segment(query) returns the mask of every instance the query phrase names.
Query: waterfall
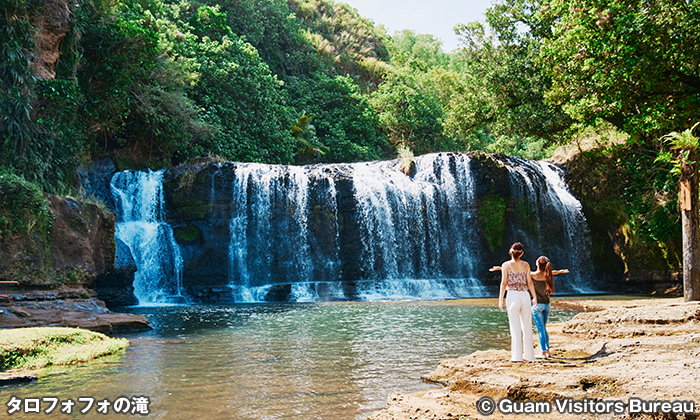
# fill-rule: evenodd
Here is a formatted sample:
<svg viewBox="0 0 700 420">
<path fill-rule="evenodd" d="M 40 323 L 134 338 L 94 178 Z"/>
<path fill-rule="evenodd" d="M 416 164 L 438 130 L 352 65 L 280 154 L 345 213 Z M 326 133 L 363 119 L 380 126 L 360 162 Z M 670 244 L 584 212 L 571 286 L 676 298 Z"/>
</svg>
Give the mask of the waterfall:
<svg viewBox="0 0 700 420">
<path fill-rule="evenodd" d="M 118 218 L 116 236 L 138 269 L 134 282 L 135 293 L 141 305 L 194 301 L 227 302 L 298 301 L 442 299 L 491 296 L 498 289 L 498 278 L 488 272 L 488 268 L 507 259 L 507 247 L 514 241 L 524 242 L 531 265 L 540 254 L 549 256 L 556 268 L 570 268 L 571 274 L 557 277 L 557 292 L 591 292 L 590 238 L 580 205 L 565 186 L 561 170 L 548 163 L 515 158 L 476 156 L 459 153 L 440 153 L 416 157 L 410 176 L 402 172 L 400 160 L 328 165 L 291 166 L 250 163 L 208 163 L 172 171 L 125 171 L 113 175 L 111 188 Z M 478 211 L 484 197 L 498 194 L 507 200 L 506 221 L 500 246 L 487 235 Z M 117 260 L 129 260 L 123 254 Z"/>
<path fill-rule="evenodd" d="M 477 251 L 472 239 L 475 234 L 474 214 L 468 208 L 473 196 L 468 156 L 441 154 L 416 158 L 416 175 L 410 177 L 398 171 L 398 161 L 351 164 L 346 168 L 352 183 L 362 247 L 360 277 L 350 282 L 343 281 L 336 175 L 332 166 L 295 167 L 246 163 L 237 164 L 233 180 L 228 257 L 229 262 L 228 283 L 237 302 L 254 302 L 264 300 L 272 293 L 283 292 L 293 301 L 405 299 L 441 299 L 465 296 L 482 296 L 486 291 L 472 273 Z"/>
<path fill-rule="evenodd" d="M 412 178 L 401 172 L 398 161 L 355 164 L 353 178 L 356 200 L 362 215 L 360 226 L 364 248 L 362 256 L 364 276 L 367 283 L 357 294 L 364 300 L 417 298 L 424 299 L 442 299 L 454 297 L 485 295 L 484 289 L 473 273 L 474 262 L 478 256 L 478 249 L 473 239 L 476 227 L 474 212 L 470 208 L 473 198 L 473 183 L 470 176 L 469 159 L 466 155 L 434 154 L 416 158 L 416 173 Z"/>
<path fill-rule="evenodd" d="M 548 195 L 553 203 L 557 208 L 557 214 L 561 215 L 563 221 L 565 236 L 568 240 L 568 249 L 566 250 L 572 258 L 570 258 L 570 269 L 573 278 L 564 289 L 567 293 L 572 290 L 579 293 L 594 293 L 590 278 L 584 275 L 590 271 L 592 264 L 590 251 L 591 245 L 589 228 L 582 211 L 581 203 L 570 193 L 563 179 L 563 171 L 547 162 L 541 162 L 539 165 L 548 182 Z"/>
<path fill-rule="evenodd" d="M 172 230 L 168 224 L 163 222 L 163 195 L 162 184 L 163 170 L 156 172 L 136 172 L 126 171 L 115 174 L 111 181 L 110 186 L 116 208 L 117 219 L 115 239 L 124 243 L 131 254 L 130 258 L 118 254 L 116 258 L 117 264 L 132 258 L 137 268 L 134 280 L 134 293 L 141 305 L 180 303 L 186 302 L 183 292 L 182 281 L 182 270 L 183 260 Z"/>
<path fill-rule="evenodd" d="M 564 182 L 562 170 L 547 162 L 535 162 L 517 158 L 511 158 L 505 162 L 510 173 L 512 196 L 515 201 L 515 212 L 520 220 L 514 237 L 528 246 L 526 250 L 529 256 L 522 259 L 530 261 L 534 269 L 536 259 L 541 255 L 549 257 L 555 269 L 568 268 L 570 272 L 564 282 L 557 278 L 557 290 L 566 293 L 594 293 L 590 273 L 592 265 L 590 253 L 591 244 L 588 226 L 581 210 L 581 204 L 569 191 Z M 542 233 L 545 225 L 552 226 L 547 231 L 559 231 L 563 240 L 556 244 Z"/>
<path fill-rule="evenodd" d="M 263 300 L 275 283 L 282 283 L 291 285 L 291 298 L 296 301 L 319 301 L 319 292 L 326 294 L 325 298 L 344 299 L 337 273 L 337 244 L 332 248 L 329 256 L 319 247 L 312 248 L 313 238 L 308 229 L 310 205 L 328 207 L 335 222 L 337 218 L 335 183 L 322 171 L 308 168 L 247 163 L 238 165 L 235 172 L 232 201 L 235 205 L 230 225 L 229 262 L 229 284 L 233 291 L 236 301 L 251 302 Z M 315 188 L 323 193 L 310 204 L 310 185 L 325 182 L 324 188 Z M 284 278 L 276 278 L 275 273 L 284 273 Z"/>
</svg>

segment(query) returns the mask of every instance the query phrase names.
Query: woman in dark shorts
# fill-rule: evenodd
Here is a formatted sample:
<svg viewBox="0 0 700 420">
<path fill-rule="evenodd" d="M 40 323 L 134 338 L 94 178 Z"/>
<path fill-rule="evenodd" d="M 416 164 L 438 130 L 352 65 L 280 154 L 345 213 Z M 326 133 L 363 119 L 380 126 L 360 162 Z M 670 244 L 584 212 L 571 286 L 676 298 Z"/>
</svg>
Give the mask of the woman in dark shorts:
<svg viewBox="0 0 700 420">
<path fill-rule="evenodd" d="M 554 294 L 554 287 L 553 276 L 557 274 L 569 273 L 568 269 L 557 270 L 553 270 L 550 260 L 544 256 L 540 256 L 536 261 L 537 270 L 531 274 L 537 298 L 538 305 L 532 308 L 532 316 L 538 332 L 541 352 L 541 357 L 546 358 L 550 356 L 549 336 L 546 327 L 547 321 L 550 311 L 550 295 Z"/>
</svg>

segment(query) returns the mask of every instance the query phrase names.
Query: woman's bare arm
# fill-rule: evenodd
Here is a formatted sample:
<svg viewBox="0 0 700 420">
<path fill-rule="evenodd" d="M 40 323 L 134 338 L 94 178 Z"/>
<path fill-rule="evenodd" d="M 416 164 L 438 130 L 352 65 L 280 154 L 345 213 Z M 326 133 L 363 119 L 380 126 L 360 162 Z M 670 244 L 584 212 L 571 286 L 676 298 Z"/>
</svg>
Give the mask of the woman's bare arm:
<svg viewBox="0 0 700 420">
<path fill-rule="evenodd" d="M 505 262 L 504 264 L 501 268 L 501 273 L 502 271 L 501 277 L 502 277 L 500 286 L 499 295 L 499 308 L 503 313 L 503 299 L 505 292 L 507 284 L 507 275 L 508 267 Z"/>
</svg>

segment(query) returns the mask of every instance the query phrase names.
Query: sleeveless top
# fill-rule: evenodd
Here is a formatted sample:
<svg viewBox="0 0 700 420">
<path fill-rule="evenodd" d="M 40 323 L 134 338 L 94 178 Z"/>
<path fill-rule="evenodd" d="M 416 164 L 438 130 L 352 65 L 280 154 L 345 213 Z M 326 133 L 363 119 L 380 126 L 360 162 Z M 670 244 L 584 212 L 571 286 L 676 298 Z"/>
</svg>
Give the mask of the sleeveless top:
<svg viewBox="0 0 700 420">
<path fill-rule="evenodd" d="M 537 280 L 533 278 L 533 283 L 537 298 L 538 303 L 545 304 L 550 303 L 550 299 L 547 295 L 546 290 L 547 290 L 546 281 L 542 280 Z"/>
<path fill-rule="evenodd" d="M 508 273 L 506 290 L 517 291 L 528 291 L 527 278 L 527 272 L 510 272 Z"/>
</svg>

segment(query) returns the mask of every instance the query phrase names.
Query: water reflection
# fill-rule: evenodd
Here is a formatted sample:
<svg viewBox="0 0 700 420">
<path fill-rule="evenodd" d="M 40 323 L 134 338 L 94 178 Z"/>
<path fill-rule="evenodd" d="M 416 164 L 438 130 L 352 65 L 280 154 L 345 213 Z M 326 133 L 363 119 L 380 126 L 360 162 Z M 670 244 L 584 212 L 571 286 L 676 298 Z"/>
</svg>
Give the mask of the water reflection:
<svg viewBox="0 0 700 420">
<path fill-rule="evenodd" d="M 148 316 L 154 331 L 129 335 L 130 347 L 124 354 L 86 365 L 47 371 L 39 381 L 32 384 L 2 388 L 3 404 L 12 396 L 19 398 L 38 398 L 46 396 L 76 400 L 84 396 L 114 400 L 120 396 L 144 395 L 150 398 L 151 418 L 176 419 L 208 418 L 215 419 L 360 419 L 385 406 L 387 395 L 397 392 L 414 392 L 435 387 L 420 381 L 420 376 L 433 370 L 441 359 L 452 358 L 488 348 L 508 348 L 509 340 L 506 315 L 493 306 L 486 307 L 430 302 L 388 302 L 382 303 L 269 304 L 265 305 L 152 307 L 130 309 Z M 573 312 L 553 311 L 553 322 L 571 317 Z M 86 415 L 55 416 L 69 418 L 104 417 L 93 410 Z M 15 413 L 12 418 L 30 418 L 33 414 Z"/>
</svg>

